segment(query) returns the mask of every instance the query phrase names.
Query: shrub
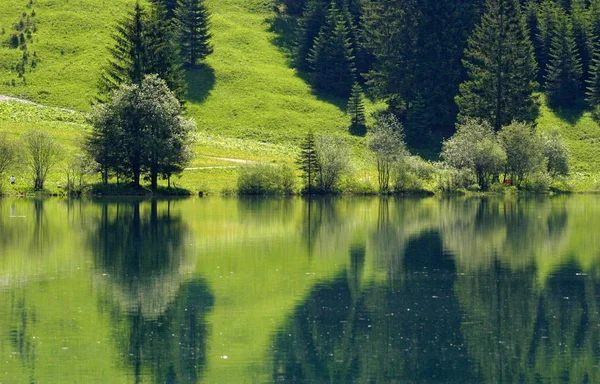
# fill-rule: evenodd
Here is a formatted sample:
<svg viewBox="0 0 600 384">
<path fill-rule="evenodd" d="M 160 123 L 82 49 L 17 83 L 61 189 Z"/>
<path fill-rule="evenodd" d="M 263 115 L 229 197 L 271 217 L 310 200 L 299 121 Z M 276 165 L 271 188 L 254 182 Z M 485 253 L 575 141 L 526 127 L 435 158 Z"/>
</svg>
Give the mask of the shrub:
<svg viewBox="0 0 600 384">
<path fill-rule="evenodd" d="M 552 177 L 546 172 L 537 172 L 526 179 L 524 186 L 525 189 L 532 192 L 539 193 L 543 192 L 548 190 L 552 182 Z"/>
<path fill-rule="evenodd" d="M 319 136 L 316 141 L 316 149 L 319 168 L 317 172 L 317 188 L 320 193 L 330 193 L 339 191 L 339 184 L 343 175 L 347 173 L 349 169 L 349 164 L 351 156 L 348 147 L 344 144 L 340 138 L 329 136 Z"/>
<path fill-rule="evenodd" d="M 543 151 L 543 146 L 539 135 L 536 134 L 535 130 L 530 124 L 514 122 L 502 128 L 499 134 L 500 140 L 507 156 L 506 170 L 507 172 L 506 176 L 510 178 L 515 186 L 520 187 L 528 176 L 545 170 L 547 166 Z"/>
<path fill-rule="evenodd" d="M 542 147 L 543 153 L 547 161 L 547 170 L 550 176 L 554 177 L 559 176 L 568 176 L 570 171 L 569 166 L 569 154 L 567 148 L 560 140 L 557 133 L 554 132 L 549 134 L 545 133 L 541 134 Z"/>
<path fill-rule="evenodd" d="M 239 169 L 238 182 L 238 193 L 244 195 L 267 195 L 290 194 L 294 193 L 295 177 L 293 169 L 287 165 L 280 166 L 262 163 L 256 164 L 248 164 L 242 165 Z"/>
</svg>

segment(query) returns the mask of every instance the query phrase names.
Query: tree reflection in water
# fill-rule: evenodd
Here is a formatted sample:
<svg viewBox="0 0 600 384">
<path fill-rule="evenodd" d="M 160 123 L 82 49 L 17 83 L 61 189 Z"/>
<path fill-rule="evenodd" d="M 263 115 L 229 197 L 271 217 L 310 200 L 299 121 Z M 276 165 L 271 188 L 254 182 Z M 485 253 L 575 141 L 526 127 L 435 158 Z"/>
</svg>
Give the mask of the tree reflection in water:
<svg viewBox="0 0 600 384">
<path fill-rule="evenodd" d="M 111 312 L 112 329 L 123 361 L 132 368 L 136 382 L 146 382 L 149 375 L 155 383 L 195 383 L 199 381 L 206 362 L 206 347 L 208 332 L 206 317 L 212 308 L 214 299 L 205 280 L 198 277 L 186 282 L 184 277 L 186 257 L 183 246 L 187 229 L 180 216 L 172 211 L 172 202 L 166 201 L 162 203 L 153 200 L 149 202 L 132 201 L 127 203 L 103 204 L 101 219 L 94 234 L 90 239 L 93 246 L 100 281 L 107 288 L 101 305 Z"/>
</svg>

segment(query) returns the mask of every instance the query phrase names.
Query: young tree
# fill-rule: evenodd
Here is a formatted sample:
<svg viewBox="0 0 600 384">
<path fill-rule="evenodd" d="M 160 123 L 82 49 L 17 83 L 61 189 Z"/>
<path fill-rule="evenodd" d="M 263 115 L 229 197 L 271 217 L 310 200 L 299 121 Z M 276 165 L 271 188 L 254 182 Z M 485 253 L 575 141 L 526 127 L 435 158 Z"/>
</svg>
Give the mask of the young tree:
<svg viewBox="0 0 600 384">
<path fill-rule="evenodd" d="M 460 95 L 456 97 L 461 117 L 470 117 L 482 119 L 491 119 L 496 130 L 514 120 L 533 121 L 538 111 L 538 106 L 532 94 L 536 87 L 536 65 L 533 55 L 533 47 L 528 36 L 524 19 L 521 14 L 519 0 L 486 0 L 487 11 L 469 39 L 468 48 L 465 52 L 464 64 L 468 73 L 468 80 L 460 84 Z"/>
<path fill-rule="evenodd" d="M 322 91 L 344 97 L 349 97 L 355 78 L 354 74 L 355 72 L 352 44 L 350 40 L 346 21 L 337 7 L 332 3 L 326 23 L 321 29 L 310 52 L 308 60 L 310 64 L 313 76 L 314 86 L 318 89 Z"/>
<path fill-rule="evenodd" d="M 30 170 L 35 190 L 43 190 L 45 181 L 48 173 L 61 159 L 62 149 L 58 143 L 47 133 L 35 130 L 31 130 L 24 133 L 22 137 L 23 145 L 25 153 L 24 158 L 26 165 Z"/>
<path fill-rule="evenodd" d="M 545 170 L 546 166 L 546 160 L 543 153 L 542 143 L 539 136 L 532 125 L 526 123 L 515 122 L 503 127 L 499 133 L 499 139 L 506 153 L 507 159 L 505 173 L 505 179 L 510 178 L 515 186 L 521 186 L 526 177 L 539 171 Z"/>
<path fill-rule="evenodd" d="M 350 160 L 350 153 L 347 147 L 339 138 L 331 136 L 319 136 L 316 140 L 316 145 L 315 145 L 319 167 L 317 173 L 317 187 L 320 193 L 329 193 L 336 192 L 341 178 L 348 169 Z"/>
<path fill-rule="evenodd" d="M 0 180 L 3 180 L 8 170 L 14 163 L 16 158 L 17 152 L 14 143 L 10 141 L 4 133 L 0 133 Z"/>
<path fill-rule="evenodd" d="M 133 185 L 138 188 L 141 174 L 148 174 L 153 191 L 157 188 L 158 175 L 176 167 L 183 167 L 190 158 L 188 154 L 192 133 L 195 128 L 194 121 L 183 119 L 181 106 L 164 81 L 155 75 L 145 77 L 140 85 L 123 85 L 113 95 L 109 103 L 95 107 L 93 114 L 93 132 L 88 142 L 88 149 L 90 153 L 103 169 L 110 170 L 118 166 L 126 166 L 133 179 Z M 113 151 L 113 146 L 118 149 Z"/>
<path fill-rule="evenodd" d="M 110 94 L 123 83 L 141 84 L 145 74 L 156 74 L 167 82 L 169 88 L 176 92 L 178 98 L 182 101 L 185 93 L 185 84 L 182 71 L 173 37 L 169 26 L 164 16 L 164 11 L 158 4 L 149 15 L 137 1 L 134 9 L 128 16 L 117 24 L 115 33 L 113 34 L 114 46 L 109 48 L 110 58 L 101 76 L 98 86 L 101 100 L 105 101 Z"/>
<path fill-rule="evenodd" d="M 366 124 L 365 109 L 364 102 L 362 96 L 362 87 L 358 83 L 354 83 L 352 88 L 350 98 L 347 107 L 347 111 L 351 118 L 351 124 L 350 122 L 349 132 L 354 135 L 364 136 L 366 133 Z"/>
<path fill-rule="evenodd" d="M 177 29 L 181 49 L 181 53 L 186 63 L 193 65 L 204 59 L 213 52 L 213 47 L 210 43 L 211 35 L 209 31 L 209 21 L 210 15 L 208 9 L 205 4 L 204 0 L 178 0 L 178 5 L 175 11 L 175 22 Z"/>
<path fill-rule="evenodd" d="M 565 144 L 561 141 L 557 131 L 554 131 L 549 134 L 543 133 L 541 137 L 543 155 L 547 160 L 547 172 L 551 177 L 562 176 L 568 176 L 570 172 L 569 161 L 569 152 Z"/>
<path fill-rule="evenodd" d="M 549 104 L 554 107 L 568 107 L 573 105 L 577 98 L 581 87 L 582 67 L 579 55 L 577 53 L 577 47 L 574 39 L 570 20 L 566 14 L 562 11 L 558 13 L 557 27 L 557 31 L 552 40 L 552 44 L 550 54 L 550 61 L 548 64 L 546 72 L 546 89 L 549 100 Z"/>
<path fill-rule="evenodd" d="M 496 179 L 503 169 L 506 161 L 506 153 L 500 144 L 492 126 L 487 121 L 479 121 L 472 119 L 468 119 L 457 127 L 457 131 L 452 137 L 444 142 L 441 156 L 449 165 L 457 169 L 467 169 L 473 172 L 476 177 L 479 187 L 483 190 L 487 190 L 490 184 Z"/>
<path fill-rule="evenodd" d="M 369 149 L 374 152 L 377 163 L 379 191 L 383 193 L 389 192 L 390 188 L 389 182 L 390 178 L 390 172 L 395 164 L 407 155 L 407 150 L 404 141 L 404 136 L 402 124 L 399 121 L 393 114 L 384 114 L 379 117 L 375 126 L 369 135 L 368 144 Z"/>
<path fill-rule="evenodd" d="M 315 138 L 311 129 L 305 137 L 300 147 L 301 149 L 297 162 L 305 180 L 305 185 L 304 192 L 309 194 L 315 192 L 316 178 L 320 165 L 318 161 Z"/>
</svg>

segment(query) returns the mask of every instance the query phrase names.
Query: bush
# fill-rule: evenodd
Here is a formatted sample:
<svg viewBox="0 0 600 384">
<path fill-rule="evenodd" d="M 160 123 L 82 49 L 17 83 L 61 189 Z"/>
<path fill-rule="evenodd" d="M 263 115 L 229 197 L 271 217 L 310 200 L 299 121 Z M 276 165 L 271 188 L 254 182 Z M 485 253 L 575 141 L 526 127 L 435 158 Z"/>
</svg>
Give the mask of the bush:
<svg viewBox="0 0 600 384">
<path fill-rule="evenodd" d="M 280 166 L 262 163 L 257 164 L 248 164 L 242 165 L 239 169 L 238 182 L 238 193 L 244 195 L 269 195 L 290 194 L 294 193 L 295 177 L 293 169 L 287 165 Z"/>
<path fill-rule="evenodd" d="M 339 138 L 330 136 L 319 136 L 316 141 L 316 149 L 319 168 L 317 174 L 317 190 L 322 193 L 330 193 L 339 191 L 339 185 L 342 177 L 349 171 L 350 153 L 348 148 Z"/>
<path fill-rule="evenodd" d="M 534 128 L 530 124 L 513 122 L 513 123 L 502 128 L 499 134 L 500 140 L 506 152 L 507 158 L 506 169 L 509 177 L 515 186 L 521 187 L 528 177 L 542 171 L 546 170 L 547 164 L 543 151 L 543 145 L 540 136 L 536 133 Z"/>
<path fill-rule="evenodd" d="M 568 176 L 570 171 L 569 166 L 569 156 L 567 148 L 560 140 L 557 133 L 554 132 L 549 134 L 545 133 L 541 134 L 542 147 L 543 153 L 547 160 L 547 170 L 550 175 L 554 177 L 559 176 Z"/>
<path fill-rule="evenodd" d="M 544 192 L 548 190 L 552 182 L 552 177 L 546 172 L 537 172 L 526 179 L 524 186 L 525 189 L 532 192 L 539 193 Z"/>
</svg>

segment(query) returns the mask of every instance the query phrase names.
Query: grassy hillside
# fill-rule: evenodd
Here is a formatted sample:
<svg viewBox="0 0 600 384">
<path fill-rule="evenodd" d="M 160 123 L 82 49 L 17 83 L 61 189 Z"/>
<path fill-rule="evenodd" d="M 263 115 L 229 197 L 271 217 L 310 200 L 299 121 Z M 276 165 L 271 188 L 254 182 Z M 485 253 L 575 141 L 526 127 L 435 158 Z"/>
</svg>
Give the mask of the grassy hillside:
<svg viewBox="0 0 600 384">
<path fill-rule="evenodd" d="M 177 185 L 195 191 L 202 190 L 214 192 L 234 188 L 237 164 L 216 158 L 231 158 L 292 163 L 296 155 L 298 141 L 311 127 L 319 132 L 342 135 L 354 149 L 357 174 L 362 179 L 376 180 L 373 166 L 366 161 L 365 139 L 353 137 L 346 133 L 348 118 L 343 109 L 344 101 L 319 98 L 297 72 L 291 68 L 283 49 L 277 46 L 279 39 L 272 27 L 273 12 L 270 0 L 206 0 L 211 11 L 214 52 L 203 65 L 187 71 L 188 91 L 187 111 L 198 124 L 197 156 L 189 171 L 175 181 Z M 59 2 L 52 0 L 26 0 L 0 0 L 0 59 L 0 94 L 20 97 L 50 106 L 73 109 L 79 112 L 72 115 L 59 109 L 39 108 L 28 105 L 0 103 L 0 129 L 16 136 L 24 130 L 35 127 L 45 129 L 56 135 L 68 151 L 73 151 L 86 130 L 83 113 L 89 111 L 101 69 L 107 58 L 107 48 L 114 25 L 132 6 L 135 0 L 72 0 Z M 600 129 L 587 113 L 556 113 L 544 107 L 538 124 L 543 130 L 561 129 L 573 156 L 574 186 L 579 189 L 599 189 L 600 181 L 596 181 L 600 168 L 599 151 Z M 14 31 L 13 26 L 24 16 L 37 29 L 27 43 L 30 58 L 34 51 L 39 62 L 35 68 L 26 70 L 24 81 L 16 75 L 15 65 L 21 61 L 22 50 L 9 48 L 9 38 Z M 60 184 L 64 176 L 55 174 L 49 187 L 50 191 Z M 368 104 L 368 113 L 381 106 Z"/>
</svg>

